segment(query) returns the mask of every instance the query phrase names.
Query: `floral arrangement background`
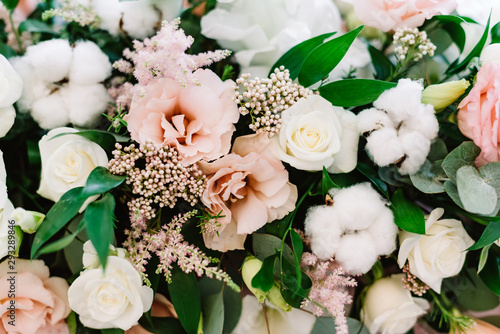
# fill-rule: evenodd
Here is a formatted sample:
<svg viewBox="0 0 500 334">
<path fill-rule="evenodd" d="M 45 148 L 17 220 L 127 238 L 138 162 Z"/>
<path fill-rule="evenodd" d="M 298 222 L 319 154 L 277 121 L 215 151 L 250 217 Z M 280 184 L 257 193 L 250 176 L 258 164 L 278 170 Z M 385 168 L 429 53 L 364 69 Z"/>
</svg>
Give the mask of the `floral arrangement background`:
<svg viewBox="0 0 500 334">
<path fill-rule="evenodd" d="M 0 333 L 420 333 L 498 333 L 500 324 L 500 114 L 500 3 L 493 0 L 409 0 L 401 3 L 388 0 L 210 0 L 206 1 L 156 0 L 1 0 L 0 23 Z"/>
</svg>

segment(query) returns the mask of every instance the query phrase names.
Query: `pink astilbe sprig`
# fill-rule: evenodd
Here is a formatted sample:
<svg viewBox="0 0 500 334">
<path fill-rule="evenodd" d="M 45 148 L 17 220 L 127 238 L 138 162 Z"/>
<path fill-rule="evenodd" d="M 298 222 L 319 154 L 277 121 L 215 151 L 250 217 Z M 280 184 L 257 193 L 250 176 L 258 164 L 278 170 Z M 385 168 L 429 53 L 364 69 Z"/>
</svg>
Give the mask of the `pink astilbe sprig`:
<svg viewBox="0 0 500 334">
<path fill-rule="evenodd" d="M 143 42 L 136 40 L 134 42 L 134 50 L 126 49 L 123 54 L 125 59 L 115 62 L 114 67 L 125 73 L 132 73 L 138 81 L 138 86 L 143 87 L 152 81 L 161 78 L 170 78 L 176 80 L 180 85 L 184 86 L 187 84 L 199 84 L 193 74 L 198 68 L 212 64 L 225 58 L 230 55 L 230 51 L 226 50 L 219 50 L 193 55 L 186 54 L 186 50 L 193 44 L 194 40 L 192 36 L 186 36 L 183 30 L 179 29 L 180 19 L 177 19 L 170 22 L 163 21 L 161 30 L 151 38 L 146 38 Z"/>
<path fill-rule="evenodd" d="M 181 233 L 182 225 L 198 213 L 194 210 L 185 214 L 180 214 L 176 216 L 168 223 L 164 225 L 158 230 L 154 230 L 148 229 L 145 218 L 137 211 L 131 215 L 131 229 L 124 231 L 128 237 L 123 246 L 127 248 L 134 266 L 141 275 L 146 283 L 150 284 L 145 267 L 154 253 L 159 259 L 159 264 L 156 270 L 157 274 L 164 273 L 167 283 L 171 283 L 171 279 L 173 264 L 177 263 L 181 270 L 187 273 L 194 272 L 199 276 L 205 275 L 210 278 L 214 277 L 219 280 L 224 282 L 234 290 L 239 291 L 239 287 L 233 282 L 230 276 L 221 269 L 215 266 L 210 266 L 211 263 L 218 262 L 218 259 L 210 258 L 197 247 L 188 243 Z"/>
<path fill-rule="evenodd" d="M 351 277 L 345 274 L 344 269 L 332 259 L 324 261 L 319 260 L 314 254 L 305 252 L 302 258 L 301 264 L 304 271 L 311 279 L 313 284 L 309 294 L 309 298 L 303 301 L 301 308 L 305 308 L 311 304 L 313 314 L 317 316 L 321 316 L 325 309 L 335 318 L 336 332 L 340 334 L 348 334 L 347 320 L 345 314 L 345 305 L 352 303 L 352 296 L 348 293 L 347 288 L 356 286 L 357 282 Z"/>
</svg>

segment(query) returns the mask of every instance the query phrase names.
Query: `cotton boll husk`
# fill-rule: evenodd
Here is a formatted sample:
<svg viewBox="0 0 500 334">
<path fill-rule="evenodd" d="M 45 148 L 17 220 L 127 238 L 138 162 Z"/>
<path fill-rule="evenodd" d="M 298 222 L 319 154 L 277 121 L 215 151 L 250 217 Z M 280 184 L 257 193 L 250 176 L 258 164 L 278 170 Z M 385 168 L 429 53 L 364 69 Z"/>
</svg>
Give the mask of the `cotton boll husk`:
<svg viewBox="0 0 500 334">
<path fill-rule="evenodd" d="M 93 1 L 93 4 L 95 12 L 101 20 L 100 23 L 100 28 L 108 31 L 112 35 L 117 35 L 120 30 L 120 21 L 122 17 L 123 7 L 123 3 L 118 0 L 101 0 L 97 1 Z"/>
<path fill-rule="evenodd" d="M 419 132 L 415 131 L 404 132 L 400 130 L 400 136 L 399 134 L 400 141 L 406 156 L 406 158 L 398 170 L 403 175 L 409 174 L 413 174 L 417 172 L 423 164 L 430 150 L 431 141 Z"/>
<path fill-rule="evenodd" d="M 16 57 L 9 60 L 18 74 L 19 74 L 23 81 L 23 88 L 21 96 L 17 102 L 17 107 L 20 112 L 30 112 L 34 102 L 49 95 L 51 90 L 49 85 L 37 77 L 32 66 L 21 57 Z"/>
<path fill-rule="evenodd" d="M 366 109 L 361 112 L 357 115 L 358 122 L 357 122 L 359 134 L 363 135 L 372 131 L 380 129 L 384 127 L 389 127 L 394 128 L 394 124 L 390 118 L 389 118 L 388 114 L 381 110 L 374 108 L 369 108 L 371 109 Z"/>
<path fill-rule="evenodd" d="M 376 253 L 379 255 L 388 255 L 392 253 L 396 248 L 396 238 L 398 234 L 398 228 L 394 222 L 394 217 L 392 212 L 389 208 L 385 207 L 373 221 L 367 230 L 371 236 L 373 240 L 375 247 Z"/>
<path fill-rule="evenodd" d="M 335 207 L 338 216 L 338 220 L 342 229 L 347 230 L 362 230 L 368 228 L 375 217 L 379 216 L 386 207 L 379 194 L 372 188 L 370 184 L 366 182 L 366 183 L 357 184 L 339 191 L 335 194 L 333 207 Z"/>
<path fill-rule="evenodd" d="M 421 96 L 423 88 L 422 83 L 418 81 L 413 81 L 410 79 L 401 79 L 396 87 L 388 90 L 384 91 L 374 103 L 374 107 L 381 109 L 387 112 L 396 125 L 412 114 L 421 104 Z"/>
<path fill-rule="evenodd" d="M 396 162 L 404 156 L 404 150 L 399 140 L 397 131 L 393 128 L 384 128 L 379 130 L 372 132 L 367 139 L 366 149 L 374 162 L 380 166 L 386 166 Z"/>
<path fill-rule="evenodd" d="M 35 73 L 40 79 L 48 83 L 58 82 L 66 78 L 68 75 L 72 59 L 73 50 L 67 40 L 59 39 L 53 39 L 38 43 L 39 44 L 28 47 L 24 58 L 28 63 L 32 65 Z"/>
<path fill-rule="evenodd" d="M 31 114 L 34 119 L 39 125 L 42 129 L 53 129 L 59 127 L 63 127 L 69 123 L 68 113 L 68 109 L 67 109 L 61 94 L 61 90 L 57 91 L 47 97 L 38 100 L 34 102 L 32 107 Z"/>
<path fill-rule="evenodd" d="M 346 271 L 353 275 L 363 274 L 369 271 L 377 260 L 378 256 L 376 250 L 373 240 L 369 232 L 365 231 L 360 231 L 359 233 L 344 235 L 341 239 L 338 249 L 335 255 L 335 260 L 339 262 Z"/>
<path fill-rule="evenodd" d="M 407 131 L 417 131 L 430 140 L 434 139 L 437 135 L 439 130 L 439 124 L 435 116 L 434 109 L 431 105 L 424 105 L 422 104 L 418 111 L 408 117 L 402 124 L 401 129 L 407 129 Z"/>
<path fill-rule="evenodd" d="M 309 208 L 307 212 L 304 224 L 305 224 L 305 232 L 311 239 L 311 248 L 314 254 L 319 258 L 323 260 L 330 259 L 335 253 L 339 245 L 341 232 L 340 225 L 338 222 L 336 210 L 332 207 L 328 206 L 315 206 Z"/>
<path fill-rule="evenodd" d="M 69 85 L 62 89 L 63 98 L 69 112 L 69 119 L 73 125 L 84 127 L 91 127 L 96 125 L 101 115 L 106 109 L 111 99 L 106 89 L 103 85 L 99 84 L 83 86 L 69 84 Z"/>
<path fill-rule="evenodd" d="M 122 27 L 132 38 L 139 39 L 143 39 L 154 34 L 156 24 L 160 19 L 160 13 L 155 9 L 146 1 L 137 1 L 135 2 L 123 2 L 124 9 L 122 19 Z"/>
<path fill-rule="evenodd" d="M 89 85 L 104 81 L 108 77 L 111 75 L 112 66 L 108 58 L 95 43 L 88 41 L 79 41 L 74 48 L 73 53 L 73 59 L 70 67 L 69 78 L 71 84 L 84 85 Z"/>
</svg>

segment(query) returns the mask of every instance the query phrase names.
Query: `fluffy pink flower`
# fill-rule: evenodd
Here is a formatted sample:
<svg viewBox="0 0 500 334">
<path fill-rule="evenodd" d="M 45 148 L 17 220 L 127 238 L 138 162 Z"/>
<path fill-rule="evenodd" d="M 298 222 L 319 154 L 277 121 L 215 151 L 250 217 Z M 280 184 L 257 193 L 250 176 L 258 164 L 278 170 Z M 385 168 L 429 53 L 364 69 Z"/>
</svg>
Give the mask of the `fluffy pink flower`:
<svg viewBox="0 0 500 334">
<path fill-rule="evenodd" d="M 213 160 L 229 152 L 232 133 L 235 129 L 233 123 L 237 122 L 239 115 L 237 105 L 233 100 L 235 85 L 232 81 L 222 82 L 216 74 L 209 70 L 197 70 L 194 75 L 201 85 L 192 84 L 182 87 L 177 82 L 169 78 L 162 78 L 145 86 L 143 94 L 137 94 L 133 97 L 129 113 L 124 119 L 127 123 L 132 139 L 142 144 L 149 140 L 160 145 L 172 145 L 184 156 L 183 163 L 189 165 L 202 159 Z"/>
<path fill-rule="evenodd" d="M 461 132 L 467 137 L 473 140 L 475 144 L 481 148 L 481 152 L 476 161 L 476 165 L 479 167 L 487 163 L 500 160 L 500 150 L 499 146 L 500 140 L 499 132 L 500 106 L 500 64 L 492 63 L 486 63 L 480 70 L 477 75 L 477 81 L 467 97 L 459 104 L 458 121 L 458 125 Z"/>
<path fill-rule="evenodd" d="M 429 19 L 433 16 L 439 14 L 449 14 L 457 7 L 456 0 L 354 0 L 353 3 L 356 14 L 363 23 L 368 26 L 377 28 L 385 32 L 405 27 L 414 28 L 422 25 L 425 19 Z"/>
<path fill-rule="evenodd" d="M 204 233 L 204 239 L 207 247 L 221 251 L 237 249 L 242 249 L 247 234 L 254 232 L 268 222 L 281 218 L 294 209 L 297 196 L 297 188 L 288 181 L 288 173 L 281 162 L 275 154 L 273 145 L 265 134 L 238 137 L 234 142 L 232 153 L 211 163 L 199 162 L 200 170 L 207 176 L 207 187 L 202 196 L 202 201 L 213 215 L 221 213 L 222 217 L 217 219 L 217 233 Z"/>
<path fill-rule="evenodd" d="M 33 334 L 50 333 L 69 334 L 69 330 L 64 320 L 70 313 L 67 294 L 69 286 L 64 279 L 57 277 L 50 277 L 49 269 L 41 259 L 32 261 L 20 259 L 15 259 L 15 274 L 5 274 L 0 277 L 0 333 L 14 333 Z M 9 324 L 11 311 L 8 309 L 13 300 L 15 304 L 15 327 Z M 11 272 L 9 262 L 6 260 L 0 264 L 0 274 Z M 15 298 L 8 297 L 12 281 L 8 281 L 13 277 L 15 284 Z"/>
</svg>

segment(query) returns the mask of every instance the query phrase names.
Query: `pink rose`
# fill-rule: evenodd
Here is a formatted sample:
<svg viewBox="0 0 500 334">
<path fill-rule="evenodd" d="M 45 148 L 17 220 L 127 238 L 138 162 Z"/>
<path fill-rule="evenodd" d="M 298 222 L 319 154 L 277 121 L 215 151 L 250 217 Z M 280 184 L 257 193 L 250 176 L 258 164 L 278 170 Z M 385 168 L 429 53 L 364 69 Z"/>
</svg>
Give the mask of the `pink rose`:
<svg viewBox="0 0 500 334">
<path fill-rule="evenodd" d="M 221 217 L 217 219 L 218 229 L 212 233 L 204 232 L 204 239 L 207 247 L 221 251 L 237 249 L 242 249 L 247 234 L 254 232 L 268 222 L 281 218 L 294 209 L 297 196 L 297 188 L 288 181 L 288 173 L 274 151 L 274 146 L 266 135 L 250 135 L 236 138 L 233 146 L 232 153 L 220 159 L 210 163 L 204 162 L 199 163 L 200 168 L 207 177 L 207 187 L 202 196 L 202 201 L 214 216 L 221 212 Z"/>
<path fill-rule="evenodd" d="M 353 0 L 355 12 L 358 17 L 365 25 L 377 28 L 385 32 L 399 28 L 407 27 L 412 28 L 419 27 L 425 20 L 430 18 L 437 14 L 450 14 L 456 7 L 456 0 Z"/>
<path fill-rule="evenodd" d="M 180 153 L 184 155 L 183 161 L 187 166 L 202 159 L 213 160 L 229 152 L 232 133 L 235 129 L 233 123 L 238 122 L 239 114 L 237 106 L 233 100 L 235 85 L 233 81 L 222 82 L 216 74 L 209 70 L 197 70 L 194 74 L 201 84 L 182 87 L 173 79 L 163 78 L 146 86 L 144 94 L 133 96 L 129 114 L 124 119 L 127 123 L 132 139 L 142 144 L 149 140 L 160 145 L 170 145 L 176 147 Z"/>
<path fill-rule="evenodd" d="M 70 334 L 64 319 L 69 315 L 70 311 L 67 295 L 69 286 L 64 279 L 57 277 L 50 277 L 49 269 L 41 259 L 32 261 L 21 259 L 15 259 L 15 274 L 7 274 L 12 271 L 8 260 L 3 261 L 0 265 L 0 273 L 7 273 L 0 277 L 0 333 L 13 333 L 32 334 L 51 333 Z M 8 307 L 14 302 L 16 308 L 14 317 L 9 317 L 12 312 Z M 15 297 L 11 296 L 9 291 L 14 291 Z M 14 326 L 8 323 L 15 319 Z M 13 281 L 16 288 L 11 289 Z"/>
<path fill-rule="evenodd" d="M 476 145 L 481 148 L 481 152 L 476 160 L 476 164 L 479 168 L 486 163 L 500 160 L 500 151 L 499 146 L 500 138 L 499 131 L 500 127 L 499 123 L 500 117 L 500 64 L 492 63 L 488 63 L 483 65 L 477 75 L 477 81 L 467 97 L 459 104 L 458 121 L 458 125 L 461 132 L 467 137 L 473 140 Z"/>
</svg>

